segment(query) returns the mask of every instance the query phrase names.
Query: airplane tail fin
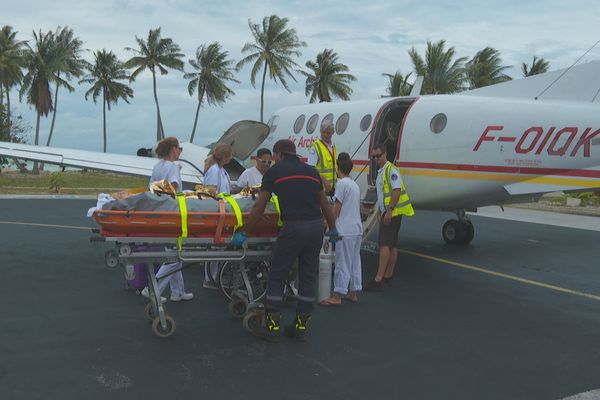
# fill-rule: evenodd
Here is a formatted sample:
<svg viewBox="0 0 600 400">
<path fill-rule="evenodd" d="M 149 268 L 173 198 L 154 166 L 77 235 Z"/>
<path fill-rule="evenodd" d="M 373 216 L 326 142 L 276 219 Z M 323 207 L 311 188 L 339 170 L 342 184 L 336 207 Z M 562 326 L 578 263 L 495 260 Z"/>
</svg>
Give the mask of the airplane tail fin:
<svg viewBox="0 0 600 400">
<path fill-rule="evenodd" d="M 542 100 L 564 100 L 588 102 L 600 102 L 600 59 L 569 68 L 545 73 L 464 92 L 460 95 L 468 95 L 492 97 L 523 98 Z"/>
</svg>

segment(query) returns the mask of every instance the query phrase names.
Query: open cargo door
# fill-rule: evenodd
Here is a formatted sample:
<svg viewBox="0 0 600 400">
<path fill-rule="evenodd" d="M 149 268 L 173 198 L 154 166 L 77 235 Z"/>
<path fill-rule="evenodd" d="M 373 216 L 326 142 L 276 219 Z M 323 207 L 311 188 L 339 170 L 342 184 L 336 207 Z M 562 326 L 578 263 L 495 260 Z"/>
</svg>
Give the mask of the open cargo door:
<svg viewBox="0 0 600 400">
<path fill-rule="evenodd" d="M 243 120 L 235 123 L 225 132 L 217 142 L 217 144 L 222 143 L 226 143 L 232 146 L 234 157 L 240 160 L 244 160 L 250 157 L 252 154 L 267 137 L 269 133 L 269 126 L 260 122 L 248 120 Z"/>
</svg>

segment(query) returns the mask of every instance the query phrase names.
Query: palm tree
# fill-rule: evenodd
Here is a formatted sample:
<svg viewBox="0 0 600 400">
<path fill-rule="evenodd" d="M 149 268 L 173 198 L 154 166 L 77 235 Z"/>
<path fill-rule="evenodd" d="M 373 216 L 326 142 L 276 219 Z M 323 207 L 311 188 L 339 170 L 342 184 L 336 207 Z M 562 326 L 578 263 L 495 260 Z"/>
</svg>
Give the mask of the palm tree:
<svg viewBox="0 0 600 400">
<path fill-rule="evenodd" d="M 414 47 L 408 52 L 413 64 L 417 75 L 424 77 L 422 92 L 424 94 L 448 94 L 462 91 L 465 79 L 464 63 L 467 58 L 462 57 L 452 61 L 455 55 L 454 46 L 445 50 L 445 40 L 441 40 L 435 44 L 429 41 L 427 43 L 427 48 L 425 56 L 425 60 L 419 55 Z"/>
<path fill-rule="evenodd" d="M 338 55 L 330 49 L 326 49 L 318 54 L 315 61 L 307 61 L 305 65 L 310 71 L 308 72 L 300 71 L 306 78 L 306 85 L 305 92 L 306 96 L 310 96 L 310 103 L 314 103 L 317 99 L 321 102 L 330 102 L 332 99 L 332 95 L 343 100 L 349 100 L 352 93 L 349 83 L 357 80 L 354 76 L 348 73 L 349 69 L 345 64 L 338 63 Z"/>
<path fill-rule="evenodd" d="M 82 48 L 83 43 L 79 38 L 74 36 L 73 30 L 67 27 L 62 28 L 59 26 L 54 35 L 54 44 L 59 58 L 60 66 L 57 72 L 57 77 L 64 73 L 66 80 L 57 80 L 55 88 L 53 106 L 53 115 L 49 135 L 45 146 L 49 146 L 52 138 L 55 122 L 57 110 L 58 91 L 60 86 L 64 86 L 69 92 L 73 92 L 74 88 L 68 83 L 71 79 L 81 77 L 86 67 L 87 62 L 81 58 L 81 54 L 84 50 Z"/>
<path fill-rule="evenodd" d="M 511 66 L 501 66 L 502 62 L 499 51 L 491 47 L 487 47 L 476 53 L 472 59 L 466 63 L 466 74 L 470 89 L 474 89 L 507 81 L 513 79 L 504 73 L 505 70 L 511 68 Z"/>
<path fill-rule="evenodd" d="M 522 63 L 522 72 L 524 77 L 526 77 L 538 74 L 544 73 L 548 71 L 550 65 L 549 61 L 547 61 L 543 58 L 538 58 L 534 55 L 532 63 L 530 68 L 526 63 Z"/>
<path fill-rule="evenodd" d="M 33 47 L 26 43 L 26 50 L 24 55 L 26 71 L 19 94 L 21 99 L 25 94 L 27 103 L 34 106 L 37 112 L 36 125 L 34 144 L 39 145 L 39 137 L 40 119 L 42 115 L 47 117 L 49 113 L 53 110 L 52 96 L 50 86 L 51 83 L 58 83 L 66 87 L 69 84 L 57 75 L 62 66 L 62 60 L 55 44 L 54 35 L 51 30 L 44 34 L 40 31 L 38 35 L 34 30 L 33 35 L 35 43 Z M 37 164 L 35 162 L 33 170 L 34 174 L 38 172 Z"/>
<path fill-rule="evenodd" d="M 125 48 L 125 50 L 131 51 L 136 55 L 128 60 L 125 64 L 125 68 L 136 68 L 131 75 L 132 82 L 142 72 L 147 68 L 151 70 L 153 81 L 153 90 L 157 113 L 157 141 L 161 140 L 164 136 L 164 129 L 162 123 L 156 87 L 156 72 L 157 68 L 161 75 L 166 75 L 169 68 L 181 71 L 183 70 L 184 62 L 182 61 L 184 54 L 180 53 L 180 47 L 169 38 L 161 38 L 161 27 L 156 28 L 158 29 L 150 30 L 146 41 L 136 36 L 139 49 Z"/>
<path fill-rule="evenodd" d="M 4 106 L 4 101 L 2 92 L 6 93 L 6 114 L 7 128 L 10 133 L 11 121 L 11 114 L 10 91 L 12 87 L 20 83 L 23 77 L 22 68 L 24 64 L 23 50 L 27 41 L 20 41 L 16 39 L 17 32 L 12 30 L 11 26 L 5 25 L 0 31 L 0 106 Z"/>
<path fill-rule="evenodd" d="M 408 96 L 412 89 L 412 85 L 407 82 L 412 73 L 409 73 L 404 77 L 400 71 L 396 71 L 393 75 L 388 73 L 384 73 L 381 75 L 388 78 L 388 85 L 386 89 L 387 95 L 383 95 L 382 97 L 391 97 Z"/>
<path fill-rule="evenodd" d="M 228 51 L 222 51 L 219 43 L 215 42 L 208 45 L 202 45 L 197 48 L 196 53 L 196 58 L 189 60 L 190 65 L 198 72 L 193 72 L 184 74 L 184 79 L 189 79 L 188 90 L 191 97 L 196 89 L 198 93 L 198 103 L 190 140 L 191 144 L 194 139 L 200 108 L 205 95 L 208 104 L 215 105 L 224 103 L 230 96 L 235 94 L 231 89 L 226 86 L 228 81 L 239 83 L 234 77 L 231 66 L 234 61 L 227 59 L 228 55 Z"/>
<path fill-rule="evenodd" d="M 241 50 L 242 53 L 251 52 L 248 56 L 239 61 L 236 66 L 238 70 L 248 63 L 254 63 L 251 72 L 251 83 L 255 87 L 256 76 L 261 67 L 264 68 L 262 77 L 260 119 L 263 122 L 264 98 L 264 88 L 267 69 L 272 80 L 281 82 L 286 90 L 290 91 L 286 81 L 286 75 L 296 81 L 291 68 L 300 66 L 291 58 L 301 56 L 299 48 L 307 46 L 305 42 L 299 40 L 295 29 L 287 28 L 288 18 L 281 18 L 276 15 L 264 18 L 262 24 L 253 24 L 249 19 L 248 23 L 255 42 L 247 42 Z"/>
<path fill-rule="evenodd" d="M 127 80 L 131 77 L 129 77 L 123 63 L 119 61 L 113 52 L 104 49 L 94 53 L 94 64 L 87 67 L 89 72 L 79 83 L 89 83 L 93 85 L 85 94 L 86 101 L 91 94 L 94 104 L 102 91 L 103 101 L 103 152 L 106 152 L 107 139 L 106 128 L 106 109 L 110 110 L 111 104 L 116 104 L 120 98 L 129 104 L 129 99 L 133 97 L 133 91 L 128 85 L 118 82 L 120 80 Z"/>
</svg>

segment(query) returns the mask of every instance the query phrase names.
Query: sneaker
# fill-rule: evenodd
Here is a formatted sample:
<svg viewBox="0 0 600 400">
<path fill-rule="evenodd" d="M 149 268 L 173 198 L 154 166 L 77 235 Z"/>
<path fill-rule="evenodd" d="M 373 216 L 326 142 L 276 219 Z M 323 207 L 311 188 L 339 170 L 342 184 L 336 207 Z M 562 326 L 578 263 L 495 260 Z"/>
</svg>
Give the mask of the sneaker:
<svg viewBox="0 0 600 400">
<path fill-rule="evenodd" d="M 179 294 L 171 294 L 170 299 L 170 300 L 175 302 L 182 301 L 192 300 L 194 297 L 193 293 L 184 293 L 186 292 Z"/>
<path fill-rule="evenodd" d="M 297 313 L 296 316 L 295 321 L 284 328 L 284 332 L 287 337 L 300 341 L 305 341 L 307 333 L 308 333 L 307 328 L 308 321 L 310 320 L 311 316 L 310 314 L 306 315 L 302 315 Z"/>
<path fill-rule="evenodd" d="M 380 292 L 383 290 L 383 285 L 382 281 L 377 281 L 373 279 L 363 286 L 363 291 Z"/>
<path fill-rule="evenodd" d="M 146 287 L 141 291 L 141 295 L 144 297 L 149 299 L 150 298 L 149 291 L 147 287 Z M 168 300 L 166 298 L 161 296 L 161 302 L 164 303 Z"/>
<path fill-rule="evenodd" d="M 213 282 L 209 280 L 204 280 L 203 283 L 203 287 L 207 289 L 219 290 L 219 287 Z"/>
</svg>

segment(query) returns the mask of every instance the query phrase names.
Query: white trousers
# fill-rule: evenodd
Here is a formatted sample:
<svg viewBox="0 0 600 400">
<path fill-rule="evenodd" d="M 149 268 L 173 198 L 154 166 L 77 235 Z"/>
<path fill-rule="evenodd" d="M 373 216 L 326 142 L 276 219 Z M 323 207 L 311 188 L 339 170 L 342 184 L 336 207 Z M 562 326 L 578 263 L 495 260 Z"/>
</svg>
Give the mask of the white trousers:
<svg viewBox="0 0 600 400">
<path fill-rule="evenodd" d="M 342 295 L 346 295 L 350 291 L 354 292 L 362 290 L 362 275 L 360 251 L 362 236 L 344 236 L 341 240 L 336 243 L 335 254 L 334 292 Z"/>
<path fill-rule="evenodd" d="M 182 272 L 181 273 L 182 264 L 180 261 L 175 263 L 166 263 L 161 266 L 156 275 L 156 277 L 158 280 L 158 291 L 162 294 L 167 285 L 170 285 L 171 295 L 180 295 L 184 293 L 184 282 Z M 179 271 L 169 275 L 173 271 L 178 270 Z M 166 278 L 161 278 L 166 275 L 168 275 Z"/>
</svg>

